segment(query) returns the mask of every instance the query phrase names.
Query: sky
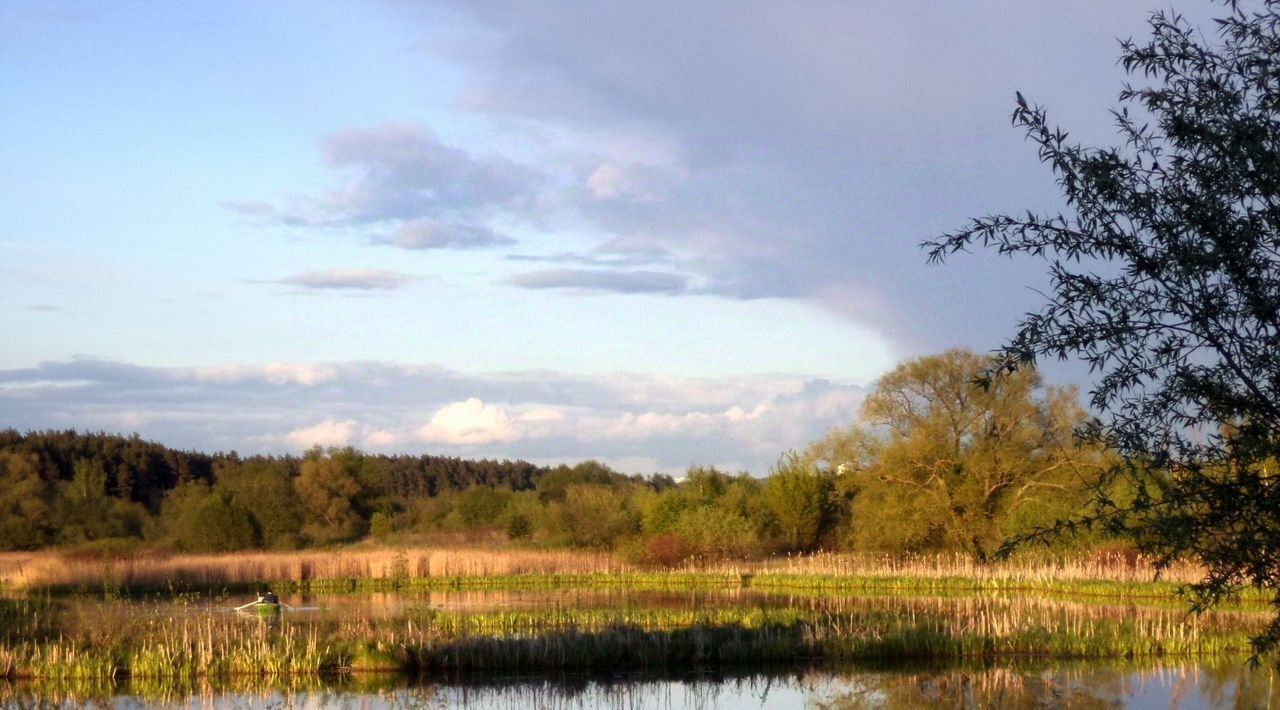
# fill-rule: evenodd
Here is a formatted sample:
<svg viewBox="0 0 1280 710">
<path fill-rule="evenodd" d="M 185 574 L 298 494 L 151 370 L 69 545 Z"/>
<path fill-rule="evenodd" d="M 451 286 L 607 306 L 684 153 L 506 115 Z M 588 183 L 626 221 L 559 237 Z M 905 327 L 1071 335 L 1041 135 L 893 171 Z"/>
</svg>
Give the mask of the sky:
<svg viewBox="0 0 1280 710">
<path fill-rule="evenodd" d="M 1009 120 L 1019 90 L 1085 144 L 1114 141 L 1109 112 L 1123 83 L 1118 39 L 1144 36 L 1151 3 L 1124 0 L 771 2 L 235 1 L 166 3 L 0 0 L 0 427 L 130 431 L 181 448 L 295 453 L 314 445 L 559 463 L 595 458 L 632 473 L 677 472 L 693 464 L 764 473 L 780 454 L 854 422 L 867 387 L 901 360 L 954 347 L 994 350 L 1039 301 L 1043 267 L 974 253 L 942 266 L 927 265 L 919 243 L 991 212 L 1059 209 L 1051 175 Z M 1214 8 L 1195 2 L 1186 12 L 1207 18 Z"/>
</svg>

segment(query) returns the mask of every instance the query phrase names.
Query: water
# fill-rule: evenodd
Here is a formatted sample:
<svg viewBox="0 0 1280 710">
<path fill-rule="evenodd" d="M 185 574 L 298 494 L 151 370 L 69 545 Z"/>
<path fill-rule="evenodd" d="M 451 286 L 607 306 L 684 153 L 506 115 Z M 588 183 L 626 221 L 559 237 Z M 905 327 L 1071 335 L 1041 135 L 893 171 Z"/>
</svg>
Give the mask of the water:
<svg viewBox="0 0 1280 710">
<path fill-rule="evenodd" d="M 160 707 L 239 708 L 508 708 L 515 710 L 542 708 L 918 708 L 922 707 L 1081 708 L 1280 708 L 1280 680 L 1271 668 L 1251 669 L 1241 661 L 1218 661 L 1212 664 L 1135 665 L 1118 662 L 1059 662 L 1013 661 L 980 666 L 856 667 L 780 670 L 743 674 L 704 672 L 672 677 L 621 675 L 609 677 L 563 676 L 537 677 L 521 676 L 411 680 L 397 676 L 294 680 L 283 684 L 244 679 L 186 688 L 140 681 L 84 686 L 29 683 L 0 683 L 0 704 L 8 708 L 33 706 L 127 708 Z"/>
</svg>

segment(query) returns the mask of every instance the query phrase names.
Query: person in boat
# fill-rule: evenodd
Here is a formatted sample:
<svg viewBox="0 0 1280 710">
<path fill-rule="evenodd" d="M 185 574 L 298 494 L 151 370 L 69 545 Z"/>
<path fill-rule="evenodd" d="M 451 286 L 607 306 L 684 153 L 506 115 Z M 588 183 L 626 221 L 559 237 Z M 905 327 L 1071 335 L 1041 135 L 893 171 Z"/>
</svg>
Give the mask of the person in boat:
<svg viewBox="0 0 1280 710">
<path fill-rule="evenodd" d="M 288 605 L 281 602 L 278 596 L 271 590 L 267 589 L 258 593 L 255 600 L 241 606 L 235 607 L 235 611 L 244 611 L 254 607 L 260 610 L 277 610 L 281 608 L 290 608 Z"/>
</svg>

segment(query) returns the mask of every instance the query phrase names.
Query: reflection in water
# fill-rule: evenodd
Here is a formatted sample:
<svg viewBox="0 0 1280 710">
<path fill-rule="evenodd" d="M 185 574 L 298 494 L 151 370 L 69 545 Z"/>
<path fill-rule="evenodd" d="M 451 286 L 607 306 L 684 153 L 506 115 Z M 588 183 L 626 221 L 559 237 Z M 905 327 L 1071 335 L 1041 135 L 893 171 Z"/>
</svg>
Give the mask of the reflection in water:
<svg viewBox="0 0 1280 710">
<path fill-rule="evenodd" d="M 1011 662 L 992 664 L 884 668 L 850 667 L 730 674 L 703 673 L 678 676 L 547 677 L 493 676 L 412 681 L 399 676 L 376 675 L 330 678 L 296 678 L 274 682 L 245 678 L 191 685 L 138 680 L 116 684 L 0 683 L 0 700 L 5 706 L 22 707 L 34 705 L 120 707 L 170 706 L 307 708 L 318 707 L 387 708 L 595 708 L 839 708 L 998 707 L 1005 708 L 1220 707 L 1263 708 L 1280 706 L 1280 692 L 1275 671 L 1269 667 L 1250 669 L 1241 659 L 1198 665 L 1138 665 L 1121 662 Z"/>
</svg>

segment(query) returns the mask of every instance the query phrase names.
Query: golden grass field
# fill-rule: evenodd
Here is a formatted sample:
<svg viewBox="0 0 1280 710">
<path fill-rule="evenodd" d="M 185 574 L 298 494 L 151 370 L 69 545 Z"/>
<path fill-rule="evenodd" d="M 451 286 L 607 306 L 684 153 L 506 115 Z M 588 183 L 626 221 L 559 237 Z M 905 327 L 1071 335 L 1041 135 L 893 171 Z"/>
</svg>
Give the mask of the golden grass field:
<svg viewBox="0 0 1280 710">
<path fill-rule="evenodd" d="M 250 584 L 267 581 L 358 580 L 519 576 L 534 575 L 607 575 L 646 571 L 605 552 L 456 548 L 355 549 L 217 554 L 177 554 L 143 553 L 117 558 L 90 558 L 54 551 L 0 553 L 0 585 L 15 589 L 109 583 L 126 586 L 180 583 L 193 585 Z M 1155 581 L 1186 583 L 1200 579 L 1203 571 L 1195 564 L 1177 563 L 1158 573 L 1151 559 L 1129 554 L 1097 554 L 1062 560 L 1018 560 L 981 564 L 963 555 L 894 556 L 859 554 L 822 554 L 748 561 L 699 563 L 691 561 L 668 572 L 679 574 L 737 575 L 784 575 L 825 577 L 959 579 L 1008 583 L 1027 582 L 1037 583 L 1102 581 L 1135 584 Z"/>
</svg>

